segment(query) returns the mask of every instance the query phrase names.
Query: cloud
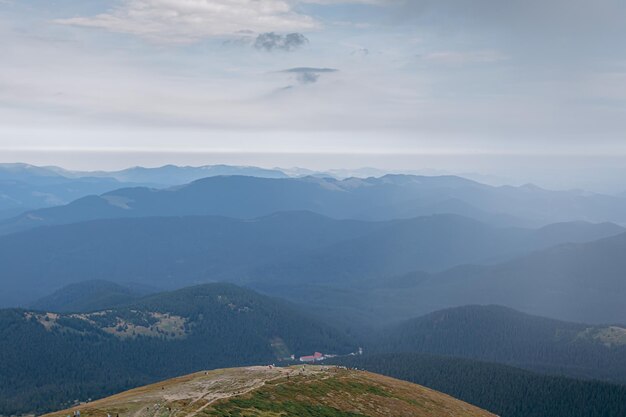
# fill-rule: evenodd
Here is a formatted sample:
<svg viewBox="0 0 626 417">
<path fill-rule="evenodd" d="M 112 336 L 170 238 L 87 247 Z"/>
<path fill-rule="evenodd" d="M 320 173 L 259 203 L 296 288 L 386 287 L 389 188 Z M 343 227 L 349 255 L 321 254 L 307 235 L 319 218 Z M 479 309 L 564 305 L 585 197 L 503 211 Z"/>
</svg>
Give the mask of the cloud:
<svg viewBox="0 0 626 417">
<path fill-rule="evenodd" d="M 300 33 L 291 33 L 283 35 L 272 32 L 259 34 L 254 43 L 255 49 L 264 50 L 270 52 L 275 50 L 292 51 L 301 47 L 308 43 L 309 41 L 307 37 Z"/>
<path fill-rule="evenodd" d="M 319 79 L 322 73 L 331 73 L 338 72 L 338 69 L 328 68 L 299 67 L 281 71 L 284 73 L 290 73 L 296 75 L 296 80 L 301 84 L 312 84 L 316 83 Z"/>
<path fill-rule="evenodd" d="M 507 49 L 529 63 L 538 63 L 543 66 L 549 63 L 569 67 L 573 64 L 586 64 L 593 62 L 592 58 L 608 58 L 626 52 L 626 45 L 615 41 L 626 35 L 626 26 L 622 23 L 626 12 L 626 2 L 619 0 L 511 0 L 507 1 L 491 0 L 458 1 L 454 0 L 388 0 L 395 17 L 394 23 L 407 23 L 411 26 L 418 25 L 425 30 L 443 35 L 448 39 L 462 39 L 466 42 L 481 42 L 491 49 Z"/>
<path fill-rule="evenodd" d="M 457 66 L 463 66 L 469 64 L 489 64 L 507 60 L 507 56 L 496 51 L 489 51 L 462 52 L 458 51 L 442 51 L 429 53 L 419 56 L 419 58 L 429 63 Z"/>
<path fill-rule="evenodd" d="M 370 49 L 361 47 L 354 50 L 350 53 L 353 56 L 366 56 L 370 55 Z"/>
<path fill-rule="evenodd" d="M 170 42 L 191 42 L 210 37 L 224 37 L 235 36 L 245 30 L 257 33 L 303 31 L 316 29 L 320 25 L 313 18 L 295 11 L 293 1 L 287 0 L 122 0 L 117 7 L 95 16 L 69 18 L 55 20 L 60 24 L 104 29 L 109 31 L 136 35 L 152 40 Z M 296 35 L 285 39 L 283 48 L 289 48 L 301 42 L 303 35 Z"/>
</svg>

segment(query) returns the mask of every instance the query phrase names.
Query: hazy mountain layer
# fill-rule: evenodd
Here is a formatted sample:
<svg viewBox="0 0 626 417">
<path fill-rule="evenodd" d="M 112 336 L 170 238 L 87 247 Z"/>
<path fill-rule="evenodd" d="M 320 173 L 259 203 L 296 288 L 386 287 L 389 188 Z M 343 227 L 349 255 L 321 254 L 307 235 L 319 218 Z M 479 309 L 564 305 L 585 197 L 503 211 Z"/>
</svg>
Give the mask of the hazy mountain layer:
<svg viewBox="0 0 626 417">
<path fill-rule="evenodd" d="M 64 205 L 89 195 L 97 195 L 130 186 L 149 186 L 159 188 L 184 184 L 203 178 L 224 175 L 244 175 L 271 178 L 286 178 L 289 176 L 278 170 L 270 170 L 261 168 L 220 165 L 196 167 L 182 167 L 170 165 L 156 168 L 135 167 L 119 171 L 107 172 L 103 171 L 89 172 L 71 171 L 56 167 L 40 167 L 21 163 L 7 164 L 0 163 L 0 220 L 16 216 L 23 212 L 41 208 Z"/>
<path fill-rule="evenodd" d="M 508 261 L 494 265 L 462 265 L 440 273 L 414 272 L 393 277 L 380 277 L 358 285 L 346 286 L 339 285 L 335 282 L 310 282 L 300 285 L 272 285 L 265 283 L 254 283 L 256 289 L 298 302 L 324 314 L 340 317 L 347 317 L 347 321 L 383 322 L 413 317 L 446 308 L 471 304 L 494 304 L 506 306 L 528 313 L 574 322 L 605 324 L 626 324 L 626 282 L 623 278 L 626 270 L 626 233 L 590 242 L 566 244 L 542 250 Z"/>
<path fill-rule="evenodd" d="M 382 279 L 415 270 L 435 271 L 466 263 L 492 262 L 546 247 L 564 241 L 585 241 L 622 232 L 622 228 L 612 224 L 571 223 L 555 225 L 540 229 L 500 228 L 459 216 L 443 215 L 384 222 L 368 222 L 349 220 L 335 220 L 307 212 L 277 213 L 250 221 L 208 216 L 190 217 L 112 219 L 42 228 L 0 238 L 0 276 L 4 291 L 0 297 L 0 306 L 23 306 L 66 285 L 87 280 L 106 280 L 168 289 L 199 283 L 222 281 L 249 283 L 265 288 L 280 286 L 331 283 L 349 288 L 376 285 Z"/>
<path fill-rule="evenodd" d="M 100 195 L 85 197 L 65 206 L 33 211 L 0 224 L 0 233 L 9 233 L 43 225 L 71 223 L 102 218 L 201 215 L 222 215 L 231 217 L 250 218 L 266 215 L 279 211 L 307 210 L 337 218 L 347 218 L 367 220 L 385 220 L 441 213 L 459 214 L 495 224 L 540 225 L 556 222 L 579 220 L 599 222 L 609 221 L 626 223 L 626 199 L 615 196 L 607 196 L 574 192 L 554 192 L 531 186 L 519 187 L 492 187 L 458 177 L 430 177 L 389 175 L 384 177 L 363 179 L 352 178 L 343 180 L 311 177 L 274 179 L 239 176 L 222 176 L 202 179 L 186 185 L 163 190 L 144 188 L 126 188 Z"/>
</svg>

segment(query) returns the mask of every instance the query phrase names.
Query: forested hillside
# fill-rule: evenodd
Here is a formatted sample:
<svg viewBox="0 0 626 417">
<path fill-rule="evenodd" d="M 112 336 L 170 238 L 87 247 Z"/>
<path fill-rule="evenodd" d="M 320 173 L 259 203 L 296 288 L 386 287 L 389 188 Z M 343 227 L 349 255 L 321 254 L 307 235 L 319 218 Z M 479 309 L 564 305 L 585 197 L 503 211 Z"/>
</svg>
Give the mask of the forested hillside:
<svg viewBox="0 0 626 417">
<path fill-rule="evenodd" d="M 95 311 L 132 303 L 143 296 L 157 291 L 147 286 L 128 284 L 127 286 L 103 280 L 92 280 L 70 284 L 38 300 L 30 305 L 29 308 L 41 311 L 61 313 L 74 312 L 86 312 Z"/>
<path fill-rule="evenodd" d="M 464 359 L 416 354 L 389 354 L 366 357 L 354 357 L 333 361 L 349 367 L 364 369 L 423 385 L 450 395 L 485 409 L 503 417 L 616 417 L 626 415 L 626 386 L 592 381 L 584 381 L 568 378 L 541 375 L 506 366 Z"/>
<path fill-rule="evenodd" d="M 372 338 L 372 348 L 379 352 L 419 352 L 477 359 L 513 365 L 537 371 L 586 378 L 604 379 L 626 383 L 626 328 L 615 326 L 593 326 L 559 321 L 525 314 L 500 306 L 468 306 L 439 311 L 389 328 Z"/>
<path fill-rule="evenodd" d="M 290 356 L 311 354 L 316 351 L 345 354 L 356 350 L 358 344 L 348 335 L 342 334 L 325 324 L 311 319 L 293 306 L 231 285 L 211 284 L 147 297 L 128 307 L 87 314 L 70 314 L 62 315 L 22 310 L 0 310 L 0 414 L 7 415 L 60 408 L 77 399 L 82 401 L 107 395 L 132 387 L 202 369 L 275 362 Z"/>
</svg>

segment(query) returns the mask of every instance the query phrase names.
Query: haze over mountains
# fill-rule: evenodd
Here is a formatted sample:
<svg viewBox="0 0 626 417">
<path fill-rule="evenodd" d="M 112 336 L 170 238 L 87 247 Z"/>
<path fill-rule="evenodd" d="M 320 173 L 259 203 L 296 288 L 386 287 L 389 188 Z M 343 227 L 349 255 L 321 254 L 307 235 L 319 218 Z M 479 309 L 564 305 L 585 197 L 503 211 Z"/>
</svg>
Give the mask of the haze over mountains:
<svg viewBox="0 0 626 417">
<path fill-rule="evenodd" d="M 0 233 L 11 233 L 43 225 L 61 224 L 103 218 L 128 217 L 200 215 L 219 215 L 232 217 L 249 218 L 271 214 L 278 211 L 307 210 L 332 217 L 368 220 L 385 220 L 441 213 L 459 214 L 500 225 L 527 225 L 539 226 L 562 221 L 626 222 L 626 198 L 573 191 L 548 191 L 534 186 L 512 187 L 492 187 L 458 177 L 428 177 L 389 175 L 379 178 L 337 180 L 333 178 L 306 177 L 302 178 L 265 178 L 238 176 L 223 176 L 201 179 L 185 185 L 159 190 L 147 188 L 125 188 L 103 194 L 85 197 L 65 206 L 35 210 L 0 223 Z"/>
<path fill-rule="evenodd" d="M 90 177 L 70 178 L 64 177 L 49 169 L 22 164 L 0 164 L 0 219 L 15 216 L 26 210 L 66 204 L 85 195 L 103 193 L 117 189 L 126 185 L 112 178 L 96 178 Z"/>
<path fill-rule="evenodd" d="M 601 324 L 626 324 L 626 311 L 623 300 L 626 295 L 624 276 L 626 265 L 623 255 L 626 251 L 626 234 L 621 234 L 592 242 L 560 245 L 546 249 L 493 265 L 461 265 L 442 272 L 432 273 L 417 271 L 392 277 L 382 276 L 365 284 L 348 288 L 333 283 L 328 285 L 280 286 L 254 285 L 257 289 L 310 305 L 312 309 L 346 315 L 352 320 L 364 315 L 369 321 L 384 320 L 419 315 L 445 308 L 473 304 L 498 304 L 529 313 L 570 321 Z"/>
<path fill-rule="evenodd" d="M 624 405 L 619 399 L 625 387 L 563 378 L 546 377 L 539 374 L 564 375 L 617 382 L 625 382 L 626 329 L 622 327 L 593 326 L 557 321 L 524 314 L 498 306 L 472 306 L 442 311 L 382 328 L 364 337 L 336 330 L 328 320 L 319 320 L 303 312 L 302 308 L 230 285 L 211 284 L 139 298 L 124 306 L 104 305 L 97 311 L 59 314 L 47 311 L 15 309 L 0 311 L 0 347 L 7 361 L 1 361 L 0 410 L 10 413 L 36 409 L 62 408 L 68 399 L 96 398 L 135 386 L 201 369 L 257 363 L 289 363 L 289 354 L 302 355 L 318 350 L 339 355 L 334 361 L 393 375 L 439 389 L 495 412 L 507 411 L 506 415 L 519 416 L 550 410 L 550 416 L 572 416 L 581 395 L 586 398 L 586 411 L 618 409 Z M 354 351 L 363 342 L 366 357 L 340 356 Z M 477 359 L 530 369 L 538 373 L 523 372 L 518 369 L 481 362 Z M 75 302 L 88 299 L 70 287 Z M 490 387 L 488 391 L 468 389 L 472 386 Z M 85 283 L 82 288 L 93 292 L 93 284 Z M 111 290 L 99 282 L 100 289 Z M 529 387 L 544 387 L 536 392 Z M 50 387 L 49 380 L 58 381 Z"/>
<path fill-rule="evenodd" d="M 415 301 L 428 299 L 431 303 L 439 303 L 440 307 L 464 304 L 502 304 L 531 313 L 573 321 L 600 323 L 626 323 L 626 314 L 623 301 L 626 294 L 626 283 L 625 279 L 626 263 L 623 256 L 626 251 L 626 233 L 592 242 L 561 245 L 494 266 L 463 266 L 432 276 L 421 285 L 422 274 L 417 274 L 419 280 L 410 292 L 417 297 Z"/>
<path fill-rule="evenodd" d="M 254 285 L 260 288 L 307 285 L 333 285 L 347 288 L 377 285 L 381 280 L 414 271 L 440 271 L 461 264 L 500 261 L 565 242 L 583 242 L 622 233 L 624 229 L 613 224 L 567 223 L 537 229 L 501 228 L 456 215 L 437 215 L 412 219 L 377 222 L 350 220 L 335 220 L 309 212 L 284 212 L 250 220 L 243 220 L 211 216 L 128 218 L 100 220 L 34 229 L 26 232 L 0 237 L 0 275 L 4 277 L 4 291 L 0 298 L 0 305 L 9 306 L 25 305 L 65 285 L 86 280 L 107 280 L 125 284 L 133 283 L 156 288 L 173 288 L 205 282 L 227 281 Z"/>
<path fill-rule="evenodd" d="M 92 280 L 139 284 L 156 289 L 178 288 L 199 283 L 227 281 L 251 286 L 259 290 L 331 312 L 338 308 L 353 319 L 363 317 L 380 322 L 405 318 L 448 307 L 476 303 L 499 304 L 560 319 L 597 323 L 626 322 L 626 315 L 620 301 L 624 290 L 618 280 L 623 269 L 622 238 L 593 242 L 625 232 L 620 226 L 605 221 L 620 219 L 622 199 L 580 192 L 553 192 L 534 187 L 492 187 L 458 177 L 422 177 L 398 175 L 364 179 L 290 178 L 275 171 L 243 167 L 167 167 L 155 169 L 135 168 L 115 173 L 120 179 L 150 181 L 162 176 L 191 178 L 202 173 L 246 172 L 273 177 L 223 176 L 205 178 L 188 184 L 162 189 L 134 187 L 81 198 L 67 205 L 31 211 L 0 224 L 6 236 L 0 237 L 0 271 L 4 287 L 0 302 L 4 306 L 27 305 L 69 284 Z M 59 169 L 16 166 L 12 171 L 17 178 L 55 176 Z M 576 220 L 530 228 L 518 224 L 543 224 L 548 218 Z M 602 221 L 596 224 L 582 222 L 589 218 Z"/>
<path fill-rule="evenodd" d="M 626 0 L 584 1 L 479 0 L 90 0 L 32 1 L 0 0 L 0 411 L 0 417 L 626 417 Z"/>
<path fill-rule="evenodd" d="M 74 200 L 88 195 L 104 193 L 124 187 L 133 186 L 147 186 L 159 188 L 183 184 L 206 177 L 225 175 L 242 175 L 273 178 L 286 178 L 290 176 L 281 171 L 252 167 L 217 165 L 197 167 L 182 167 L 171 165 L 155 168 L 136 167 L 118 171 L 72 171 L 53 166 L 41 167 L 20 163 L 0 163 L 0 219 L 12 217 L 28 210 L 67 204 Z"/>
<path fill-rule="evenodd" d="M 206 368 L 277 362 L 291 364 L 291 357 L 319 352 L 344 355 L 366 349 L 362 363 L 373 369 L 416 379 L 416 373 L 401 374 L 399 361 L 411 362 L 414 372 L 426 363 L 423 354 L 445 355 L 443 369 L 463 357 L 458 369 L 475 369 L 478 376 L 494 371 L 513 392 L 532 382 L 558 393 L 565 389 L 595 398 L 587 410 L 605 410 L 597 398 L 614 408 L 617 386 L 544 376 L 602 380 L 626 384 L 626 256 L 626 198 L 574 191 L 548 191 L 535 186 L 495 187 L 454 176 L 387 175 L 382 177 L 337 179 L 326 175 L 296 176 L 304 173 L 229 166 L 137 168 L 110 173 L 82 173 L 17 165 L 0 167 L 1 180 L 22 186 L 25 194 L 13 208 L 42 206 L 0 221 L 0 349 L 8 360 L 0 360 L 0 414 L 59 408 L 73 401 L 104 396 L 143 384 Z M 524 409 L 515 394 L 505 404 L 478 392 L 462 391 L 450 372 L 441 378 L 430 373 L 427 382 L 497 412 Z M 539 404 L 528 413 L 555 412 L 558 417 L 571 415 L 571 408 L 549 408 L 537 392 L 530 394 Z M 55 198 L 43 201 L 34 189 L 40 186 Z M 18 195 L 9 187 L 0 189 L 3 197 Z"/>
</svg>

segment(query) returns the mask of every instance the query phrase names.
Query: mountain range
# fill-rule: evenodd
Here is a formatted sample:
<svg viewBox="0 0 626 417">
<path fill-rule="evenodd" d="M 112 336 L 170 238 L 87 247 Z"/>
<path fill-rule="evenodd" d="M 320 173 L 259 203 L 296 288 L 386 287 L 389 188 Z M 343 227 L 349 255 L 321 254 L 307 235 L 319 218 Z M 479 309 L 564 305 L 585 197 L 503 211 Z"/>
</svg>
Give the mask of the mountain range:
<svg viewBox="0 0 626 417">
<path fill-rule="evenodd" d="M 6 234 L 44 225 L 64 224 L 106 218 L 161 216 L 218 215 L 240 218 L 253 218 L 281 211 L 307 210 L 332 217 L 365 220 L 387 220 L 442 213 L 457 214 L 498 225 L 539 226 L 557 222 L 580 221 L 626 223 L 626 199 L 574 191 L 548 191 L 534 186 L 512 187 L 493 187 L 458 177 L 427 177 L 396 175 L 388 175 L 380 178 L 338 180 L 333 178 L 306 177 L 302 178 L 264 178 L 240 176 L 221 176 L 202 179 L 188 184 L 164 189 L 142 188 L 125 188 L 98 195 L 86 196 L 67 205 L 31 211 L 17 217 L 0 222 L 0 233 Z"/>
<path fill-rule="evenodd" d="M 132 184 L 124 183 L 112 178 L 98 178 L 90 177 L 68 178 L 58 174 L 52 170 L 24 164 L 0 164 L 0 219 L 13 217 L 25 211 L 45 207 L 64 205 L 87 195 L 104 193 Z"/>
<path fill-rule="evenodd" d="M 344 317 L 348 323 L 356 320 L 377 323 L 413 317 L 441 309 L 472 304 L 498 304 L 529 313 L 573 322 L 604 324 L 626 324 L 626 308 L 623 302 L 626 292 L 624 277 L 626 245 L 626 233 L 589 242 L 567 243 L 536 251 L 494 264 L 472 264 L 455 266 L 447 270 L 433 273 L 420 270 L 393 276 L 381 274 L 376 278 L 346 286 L 337 281 L 315 282 L 293 285 L 284 282 L 280 285 L 256 282 L 251 284 L 255 289 L 307 305 L 312 309 L 329 316 Z"/>
<path fill-rule="evenodd" d="M 77 199 L 90 195 L 97 195 L 125 187 L 136 186 L 148 186 L 158 188 L 184 184 L 202 178 L 223 175 L 243 175 L 273 178 L 285 178 L 289 176 L 281 171 L 250 167 L 219 165 L 196 167 L 182 167 L 171 165 L 154 168 L 135 167 L 119 171 L 72 171 L 52 166 L 42 167 L 19 163 L 0 163 L 0 219 L 15 217 L 23 212 L 41 208 L 65 205 Z"/>
<path fill-rule="evenodd" d="M 87 177 L 112 178 L 122 182 L 151 184 L 164 187 L 185 184 L 203 178 L 219 176 L 230 176 L 237 175 L 264 178 L 287 178 L 291 176 L 278 169 L 267 169 L 258 167 L 246 166 L 221 165 L 187 166 L 165 165 L 165 166 L 151 168 L 138 166 L 117 171 L 71 171 L 56 167 L 50 167 L 48 168 L 67 177 Z"/>
<path fill-rule="evenodd" d="M 248 285 L 281 295 L 287 287 L 329 284 L 346 288 L 376 287 L 382 280 L 417 270 L 435 272 L 463 264 L 501 261 L 566 242 L 583 242 L 621 233 L 624 229 L 614 224 L 567 223 L 532 229 L 498 227 L 455 215 L 436 215 L 412 219 L 374 222 L 351 220 L 336 220 L 309 212 L 285 212 L 248 220 L 209 216 L 130 218 L 108 219 L 40 228 L 0 237 L 0 280 L 4 289 L 0 299 L 0 306 L 24 306 L 68 284 L 97 280 L 165 289 L 201 283 L 225 281 Z"/>
<path fill-rule="evenodd" d="M 287 373 L 287 383 L 255 385 L 254 379 L 240 380 L 249 388 L 223 397 L 191 398 L 175 380 L 156 386 L 163 391 L 172 386 L 179 395 L 171 406 L 206 415 L 334 415 L 338 416 L 389 415 L 389 397 L 377 388 L 369 374 L 359 389 L 333 374 L 337 368 L 314 368 L 313 392 L 291 381 L 307 373 L 300 368 L 278 370 L 267 364 L 292 364 L 301 355 L 330 358 L 338 364 L 372 370 L 427 385 L 506 417 L 622 416 L 623 386 L 626 382 L 626 282 L 623 278 L 626 267 L 626 198 L 577 191 L 552 191 L 533 186 L 491 186 L 456 176 L 387 175 L 377 178 L 343 178 L 312 171 L 226 166 L 137 168 L 108 172 L 82 172 L 20 164 L 0 164 L 0 309 L 0 331 L 0 416 L 59 409 L 167 378 L 210 368 L 266 364 L 262 371 Z M 337 391 L 376 399 L 376 407 L 346 408 L 336 403 L 309 403 L 312 398 L 338 399 L 325 393 Z M 134 417 L 154 417 L 163 409 L 145 410 L 133 409 Z M 86 417 L 104 414 L 103 408 L 84 409 Z M 352 382 L 367 374 L 344 370 Z"/>
<path fill-rule="evenodd" d="M 468 304 L 500 304 L 530 313 L 572 321 L 592 323 L 626 323 L 626 311 L 623 300 L 626 295 L 626 282 L 623 275 L 626 270 L 626 233 L 591 242 L 563 244 L 496 265 L 476 265 L 456 267 L 444 272 L 425 277 L 422 272 L 400 278 L 406 286 L 402 291 L 413 296 L 412 302 L 423 302 L 439 308 Z"/>
<path fill-rule="evenodd" d="M 302 306 L 297 306 L 228 284 L 209 284 L 145 296 L 125 303 L 127 293 L 120 292 L 118 301 L 113 296 L 97 310 L 69 313 L 28 309 L 0 310 L 0 348 L 6 360 L 0 361 L 0 413 L 7 414 L 63 408 L 78 399 L 98 398 L 140 385 L 190 372 L 218 367 L 291 362 L 290 355 L 298 356 L 319 352 L 340 354 L 331 361 L 353 367 L 364 368 L 425 384 L 500 414 L 516 416 L 531 415 L 569 416 L 582 395 L 586 402 L 579 411 L 588 415 L 624 405 L 618 398 L 624 387 L 590 381 L 568 379 L 563 376 L 619 382 L 626 382 L 626 328 L 618 326 L 594 326 L 558 321 L 525 314 L 500 306 L 470 306 L 440 311 L 362 334 L 337 331 L 334 321 L 316 319 Z M 82 292 L 96 300 L 95 293 L 111 294 L 111 287 L 100 283 L 84 283 Z M 71 306 L 82 307 L 71 300 L 80 300 L 80 291 L 74 285 L 65 290 Z M 366 356 L 362 358 L 350 355 L 361 344 Z M 544 387 L 518 396 L 523 387 Z M 497 385 L 497 389 L 470 389 L 474 385 L 483 387 Z M 563 398 L 562 402 L 554 403 L 548 399 Z"/>
</svg>

